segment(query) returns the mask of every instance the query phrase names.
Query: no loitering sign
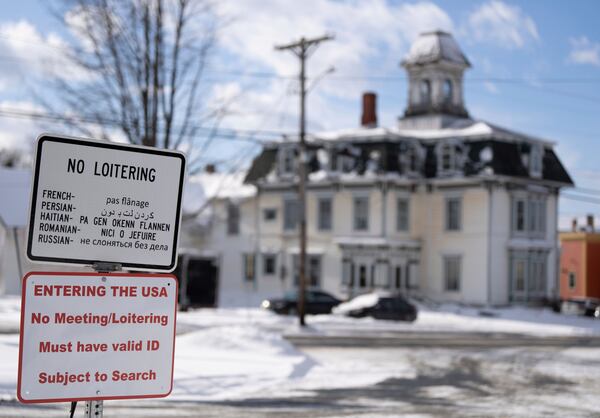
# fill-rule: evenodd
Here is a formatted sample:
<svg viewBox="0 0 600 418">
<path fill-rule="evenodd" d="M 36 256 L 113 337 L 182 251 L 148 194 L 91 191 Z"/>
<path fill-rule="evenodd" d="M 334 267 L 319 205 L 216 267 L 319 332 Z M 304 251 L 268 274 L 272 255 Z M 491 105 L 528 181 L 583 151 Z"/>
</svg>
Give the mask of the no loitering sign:
<svg viewBox="0 0 600 418">
<path fill-rule="evenodd" d="M 116 273 L 111 274 L 89 273 L 45 273 L 33 272 L 24 277 L 22 296 L 19 365 L 17 395 L 20 402 L 29 403 L 163 397 L 168 395 L 172 388 L 177 291 L 177 279 L 171 275 L 134 274 Z"/>
<path fill-rule="evenodd" d="M 119 264 L 130 269 L 153 271 L 171 271 L 176 267 L 178 238 L 185 167 L 185 158 L 182 152 L 88 140 L 42 135 L 37 142 L 35 170 L 32 190 L 27 252 L 28 259 L 36 261 L 90 265 L 99 262 Z"/>
</svg>

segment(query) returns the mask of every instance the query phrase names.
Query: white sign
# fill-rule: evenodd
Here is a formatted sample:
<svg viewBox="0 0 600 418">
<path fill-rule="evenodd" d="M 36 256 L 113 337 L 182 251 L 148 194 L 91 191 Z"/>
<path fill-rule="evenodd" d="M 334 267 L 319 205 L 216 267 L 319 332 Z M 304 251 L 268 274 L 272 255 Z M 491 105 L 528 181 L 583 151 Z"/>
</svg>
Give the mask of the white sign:
<svg viewBox="0 0 600 418">
<path fill-rule="evenodd" d="M 129 269 L 171 271 L 175 268 L 177 260 L 177 247 L 185 166 L 185 157 L 178 152 L 89 140 L 41 136 L 37 143 L 35 171 L 32 192 L 27 254 L 31 260 L 90 265 L 96 262 L 118 263 Z"/>
<path fill-rule="evenodd" d="M 25 277 L 23 283 L 18 383 L 17 396 L 21 402 L 28 403 L 160 397 L 167 396 L 172 389 L 177 289 L 177 280 L 173 275 L 73 273 L 45 273 L 33 272 Z"/>
</svg>

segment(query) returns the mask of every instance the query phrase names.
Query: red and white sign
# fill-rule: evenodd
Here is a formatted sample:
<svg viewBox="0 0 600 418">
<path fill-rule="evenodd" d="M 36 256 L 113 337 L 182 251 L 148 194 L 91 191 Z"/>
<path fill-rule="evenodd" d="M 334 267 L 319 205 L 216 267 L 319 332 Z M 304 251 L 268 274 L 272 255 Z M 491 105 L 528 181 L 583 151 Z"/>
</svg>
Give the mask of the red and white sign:
<svg viewBox="0 0 600 418">
<path fill-rule="evenodd" d="M 172 390 L 175 336 L 176 304 L 178 290 L 176 276 L 166 275 L 111 273 L 49 273 L 33 272 L 26 275 L 23 281 L 21 316 L 18 386 L 17 395 L 21 402 L 30 403 L 163 397 L 168 395 Z"/>
</svg>

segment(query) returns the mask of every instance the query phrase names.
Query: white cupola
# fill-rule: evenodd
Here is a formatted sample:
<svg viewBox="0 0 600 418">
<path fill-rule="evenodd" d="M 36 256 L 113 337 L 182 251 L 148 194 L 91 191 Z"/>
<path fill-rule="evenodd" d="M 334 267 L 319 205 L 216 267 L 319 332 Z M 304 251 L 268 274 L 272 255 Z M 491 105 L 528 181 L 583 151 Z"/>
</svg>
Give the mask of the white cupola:
<svg viewBox="0 0 600 418">
<path fill-rule="evenodd" d="M 424 115 L 446 115 L 456 117 L 468 117 L 463 98 L 463 72 L 471 66 L 452 35 L 442 31 L 422 33 L 413 44 L 408 54 L 401 64 L 407 71 L 409 80 L 408 103 L 403 119 Z"/>
</svg>

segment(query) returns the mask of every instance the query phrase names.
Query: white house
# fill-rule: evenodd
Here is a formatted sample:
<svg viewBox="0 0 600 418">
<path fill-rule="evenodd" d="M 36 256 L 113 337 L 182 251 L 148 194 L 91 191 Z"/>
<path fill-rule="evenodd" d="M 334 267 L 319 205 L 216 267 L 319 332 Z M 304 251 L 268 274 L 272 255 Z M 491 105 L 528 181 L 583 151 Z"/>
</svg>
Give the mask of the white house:
<svg viewBox="0 0 600 418">
<path fill-rule="evenodd" d="M 364 95 L 361 128 L 321 133 L 310 137 L 307 192 L 308 270 L 310 285 L 344 297 L 380 288 L 420 294 L 433 300 L 495 305 L 516 302 L 539 302 L 557 296 L 557 206 L 560 189 L 574 184 L 553 150 L 553 143 L 470 117 L 463 101 L 463 72 L 471 66 L 451 35 L 440 31 L 421 34 L 402 63 L 409 76 L 408 104 L 396 127 L 377 127 L 374 93 Z M 295 139 L 266 145 L 254 161 L 244 181 L 257 191 L 240 199 L 233 196 L 212 200 L 215 217 L 198 247 L 214 252 L 214 261 L 218 267 L 218 304 L 223 305 L 257 305 L 261 298 L 278 295 L 296 286 L 298 261 L 297 186 L 298 143 Z"/>
</svg>

